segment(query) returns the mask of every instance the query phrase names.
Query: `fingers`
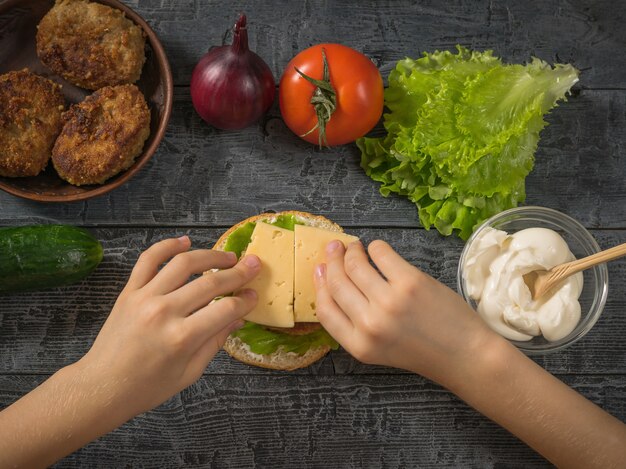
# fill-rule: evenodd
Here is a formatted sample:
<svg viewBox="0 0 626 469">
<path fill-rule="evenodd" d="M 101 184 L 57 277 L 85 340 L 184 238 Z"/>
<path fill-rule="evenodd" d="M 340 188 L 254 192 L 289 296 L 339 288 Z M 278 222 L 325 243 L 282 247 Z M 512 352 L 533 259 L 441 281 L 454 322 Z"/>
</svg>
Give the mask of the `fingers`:
<svg viewBox="0 0 626 469">
<path fill-rule="evenodd" d="M 350 317 L 363 311 L 367 306 L 368 302 L 363 293 L 356 286 L 348 276 L 345 271 L 344 264 L 345 247 L 340 241 L 335 240 L 328 244 L 326 250 L 327 265 L 326 278 L 326 286 L 330 294 L 339 307 Z"/>
<path fill-rule="evenodd" d="M 350 337 L 352 336 L 354 327 L 350 319 L 334 301 L 327 286 L 326 277 L 326 264 L 321 264 L 316 267 L 314 278 L 315 278 L 316 298 L 316 315 L 322 325 L 329 333 L 334 338 L 345 347 Z"/>
<path fill-rule="evenodd" d="M 344 264 L 347 275 L 357 287 L 368 299 L 386 294 L 389 285 L 376 270 L 371 265 L 361 242 L 357 241 L 350 244 L 346 251 Z"/>
<path fill-rule="evenodd" d="M 151 294 L 159 295 L 163 295 L 174 291 L 186 284 L 191 276 L 195 274 L 200 274 L 206 271 L 214 268 L 221 269 L 230 268 L 237 262 L 236 255 L 231 252 L 227 252 L 212 250 L 195 250 L 176 255 L 154 278 L 147 286 Z"/>
<path fill-rule="evenodd" d="M 397 254 L 389 244 L 380 240 L 375 240 L 368 245 L 368 252 L 373 262 L 390 283 L 405 279 L 407 275 L 414 275 L 416 270 L 413 266 L 406 261 L 398 254 Z"/>
<path fill-rule="evenodd" d="M 166 296 L 172 305 L 176 305 L 177 310 L 180 314 L 185 316 L 209 304 L 215 297 L 231 293 L 240 289 L 257 275 L 262 267 L 258 256 L 250 255 L 243 258 L 232 268 L 215 272 L 209 272 Z"/>
<path fill-rule="evenodd" d="M 135 290 L 143 287 L 154 278 L 157 273 L 160 266 L 174 256 L 188 250 L 191 244 L 190 239 L 186 236 L 181 237 L 163 240 L 154 244 L 141 254 L 134 267 L 127 283 L 127 289 Z"/>
<path fill-rule="evenodd" d="M 257 294 L 252 290 L 245 289 L 233 296 L 220 299 L 204 307 L 184 320 L 184 326 L 192 347 L 197 347 L 206 342 L 225 328 L 232 323 L 242 318 L 252 310 L 257 302 Z"/>
<path fill-rule="evenodd" d="M 191 359 L 184 374 L 187 375 L 184 379 L 188 385 L 191 384 L 201 377 L 202 373 L 206 370 L 207 366 L 220 349 L 222 348 L 230 334 L 244 325 L 244 321 L 238 320 L 231 323 L 212 337 L 210 338 L 198 348 Z"/>
</svg>

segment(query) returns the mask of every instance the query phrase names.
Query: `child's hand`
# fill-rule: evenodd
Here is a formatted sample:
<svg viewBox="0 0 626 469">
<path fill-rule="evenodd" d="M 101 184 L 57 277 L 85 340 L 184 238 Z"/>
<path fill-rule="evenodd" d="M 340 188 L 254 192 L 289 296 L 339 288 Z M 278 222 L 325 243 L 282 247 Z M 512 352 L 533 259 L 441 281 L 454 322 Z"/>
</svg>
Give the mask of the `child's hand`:
<svg viewBox="0 0 626 469">
<path fill-rule="evenodd" d="M 238 264 L 234 253 L 206 250 L 188 251 L 190 244 L 189 238 L 184 237 L 177 239 L 168 239 L 155 244 L 141 255 L 126 285 L 90 351 L 78 364 L 90 376 L 99 375 L 105 379 L 105 386 L 110 386 L 112 395 L 124 394 L 129 417 L 151 409 L 198 379 L 210 361 L 222 346 L 230 332 L 243 325 L 242 319 L 256 304 L 256 293 L 252 290 L 244 290 L 233 296 L 211 303 L 214 298 L 238 290 L 260 271 L 260 260 L 255 256 L 246 256 Z M 191 276 L 214 268 L 225 269 L 201 277 L 189 282 Z M 160 265 L 169 262 L 160 270 Z"/>
<path fill-rule="evenodd" d="M 518 436 L 559 467 L 621 467 L 626 457 L 626 426 L 591 403 L 545 371 L 487 326 L 462 298 L 440 283 L 407 263 L 384 242 L 375 241 L 369 245 L 369 254 L 382 276 L 369 264 L 367 255 L 360 243 L 353 243 L 345 250 L 341 243 L 334 241 L 327 248 L 327 265 L 318 266 L 316 273 L 318 319 L 331 335 L 359 360 L 403 368 L 416 372 L 445 386 L 471 405 Z"/>
<path fill-rule="evenodd" d="M 380 273 L 371 265 L 362 244 L 358 242 L 350 244 L 346 250 L 340 242 L 334 241 L 327 246 L 327 265 L 317 266 L 315 278 L 317 293 L 317 316 L 324 327 L 349 352 L 360 361 L 408 369 L 446 385 L 453 385 L 452 380 L 462 372 L 461 368 L 489 341 L 499 341 L 499 337 L 490 330 L 462 298 L 447 287 L 406 262 L 384 241 L 374 241 L 368 247 L 369 254 Z"/>
<path fill-rule="evenodd" d="M 141 255 L 126 285 L 91 349 L 81 360 L 60 370 L 34 390 L 0 413 L 0 467 L 45 467 L 138 414 L 153 408 L 198 379 L 231 331 L 243 324 L 241 320 L 256 304 L 256 292 L 247 290 L 212 303 L 214 298 L 240 289 L 260 271 L 260 260 L 255 256 L 246 256 L 238 264 L 234 254 L 208 250 L 189 251 L 190 239 L 183 237 L 178 239 L 168 239 L 155 244 Z M 190 281 L 190 277 L 211 269 L 224 269 Z"/>
</svg>

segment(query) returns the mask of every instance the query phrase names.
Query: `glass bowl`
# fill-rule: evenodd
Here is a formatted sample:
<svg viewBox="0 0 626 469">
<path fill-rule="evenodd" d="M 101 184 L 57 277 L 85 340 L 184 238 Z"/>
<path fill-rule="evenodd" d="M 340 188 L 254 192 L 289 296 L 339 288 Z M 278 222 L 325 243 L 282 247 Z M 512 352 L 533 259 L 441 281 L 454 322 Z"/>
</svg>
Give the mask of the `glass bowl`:
<svg viewBox="0 0 626 469">
<path fill-rule="evenodd" d="M 457 275 L 457 290 L 472 307 L 476 309 L 476 302 L 469 297 L 465 287 L 463 267 L 469 249 L 473 242 L 489 227 L 505 231 L 510 234 L 526 228 L 537 227 L 552 229 L 560 234 L 567 243 L 571 251 L 576 258 L 584 257 L 598 252 L 600 248 L 593 237 L 579 222 L 564 214 L 552 209 L 534 206 L 528 206 L 509 209 L 490 218 L 477 228 L 466 244 L 460 257 Z M 601 264 L 583 271 L 584 283 L 582 292 L 579 299 L 581 306 L 581 319 L 573 331 L 565 337 L 556 341 L 548 341 L 542 336 L 535 337 L 528 341 L 509 340 L 516 346 L 528 355 L 545 354 L 561 350 L 581 339 L 590 330 L 600 317 L 606 302 L 608 289 L 608 270 L 606 264 Z"/>
</svg>

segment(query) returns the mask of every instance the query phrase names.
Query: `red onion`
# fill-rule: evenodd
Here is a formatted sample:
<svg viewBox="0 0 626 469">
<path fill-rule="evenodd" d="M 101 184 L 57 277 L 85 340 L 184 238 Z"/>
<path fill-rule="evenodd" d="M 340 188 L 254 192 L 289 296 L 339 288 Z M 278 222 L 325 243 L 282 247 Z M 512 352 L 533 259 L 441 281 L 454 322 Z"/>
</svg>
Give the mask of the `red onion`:
<svg viewBox="0 0 626 469">
<path fill-rule="evenodd" d="M 242 14 L 235 25 L 233 44 L 213 48 L 200 59 L 193 72 L 191 82 L 191 95 L 194 108 L 205 121 L 218 128 L 227 130 L 244 128 L 256 122 L 269 109 L 274 99 L 275 91 L 275 82 L 271 71 L 265 62 L 256 54 L 249 50 L 246 26 L 246 16 Z"/>
</svg>

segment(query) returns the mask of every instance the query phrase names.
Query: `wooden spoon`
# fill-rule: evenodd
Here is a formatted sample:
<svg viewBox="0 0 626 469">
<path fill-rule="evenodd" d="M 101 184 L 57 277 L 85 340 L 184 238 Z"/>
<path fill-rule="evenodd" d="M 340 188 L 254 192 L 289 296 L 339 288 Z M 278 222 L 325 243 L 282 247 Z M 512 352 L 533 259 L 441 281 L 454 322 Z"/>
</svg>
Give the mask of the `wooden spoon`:
<svg viewBox="0 0 626 469">
<path fill-rule="evenodd" d="M 614 247 L 589 256 L 556 266 L 549 270 L 536 270 L 523 275 L 523 279 L 530 290 L 532 298 L 535 300 L 541 297 L 564 279 L 576 273 L 594 266 L 626 255 L 626 243 Z"/>
</svg>

